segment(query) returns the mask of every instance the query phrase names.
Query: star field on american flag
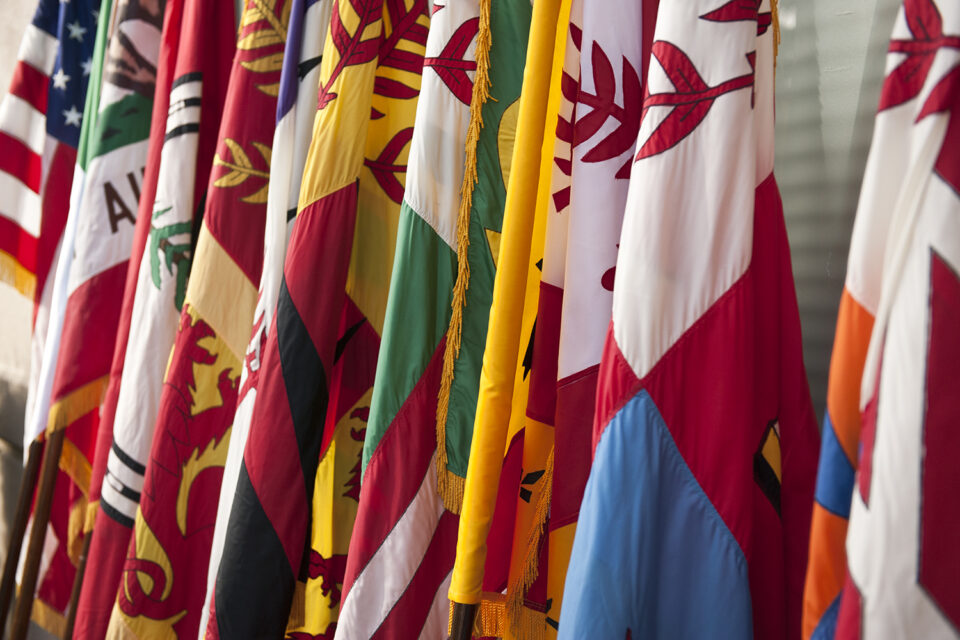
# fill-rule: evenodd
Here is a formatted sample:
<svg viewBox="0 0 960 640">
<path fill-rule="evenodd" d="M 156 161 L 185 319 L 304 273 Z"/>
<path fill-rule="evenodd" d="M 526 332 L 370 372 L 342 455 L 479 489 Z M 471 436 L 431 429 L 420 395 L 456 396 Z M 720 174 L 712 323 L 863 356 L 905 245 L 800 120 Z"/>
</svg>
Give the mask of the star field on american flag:
<svg viewBox="0 0 960 640">
<path fill-rule="evenodd" d="M 44 16 L 40 10 L 33 21 L 36 26 L 56 36 L 59 41 L 59 48 L 50 84 L 46 124 L 48 133 L 62 142 L 73 147 L 78 147 L 84 101 L 89 73 L 84 73 L 86 61 L 91 61 L 96 35 L 96 15 L 99 4 L 96 0 L 71 0 L 57 4 L 59 16 Z"/>
</svg>

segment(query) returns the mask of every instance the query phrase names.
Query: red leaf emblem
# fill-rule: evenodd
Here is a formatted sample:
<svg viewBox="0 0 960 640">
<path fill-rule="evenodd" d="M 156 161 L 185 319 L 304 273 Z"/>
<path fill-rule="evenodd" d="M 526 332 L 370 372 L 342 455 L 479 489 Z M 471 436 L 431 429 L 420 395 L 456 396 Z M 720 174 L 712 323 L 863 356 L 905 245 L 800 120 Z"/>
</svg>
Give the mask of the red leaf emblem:
<svg viewBox="0 0 960 640">
<path fill-rule="evenodd" d="M 336 98 L 337 94 L 331 91 L 333 85 L 346 67 L 363 64 L 373 60 L 378 54 L 380 36 L 363 39 L 362 35 L 367 27 L 381 19 L 382 2 L 374 0 L 350 0 L 351 5 L 359 18 L 359 23 L 352 34 L 343 23 L 339 10 L 334 10 L 331 17 L 330 32 L 329 37 L 339 55 L 339 59 L 326 82 L 321 83 L 318 93 L 318 104 L 317 109 L 321 110 Z"/>
<path fill-rule="evenodd" d="M 916 97 L 921 91 L 940 47 L 960 48 L 960 36 L 944 36 L 941 16 L 934 0 L 904 0 L 904 13 L 909 31 L 913 37 L 909 39 L 891 39 L 889 53 L 902 53 L 907 56 L 885 77 L 878 111 L 882 111 L 902 104 Z"/>
<path fill-rule="evenodd" d="M 402 182 L 396 177 L 395 173 L 406 173 L 406 164 L 400 164 L 396 161 L 404 147 L 411 141 L 413 133 L 413 127 L 408 127 L 400 131 L 390 140 L 376 159 L 365 159 L 364 163 L 370 170 L 380 186 L 391 199 L 399 205 L 402 200 L 404 187 Z"/>
<path fill-rule="evenodd" d="M 455 97 L 463 103 L 469 105 L 472 97 L 473 83 L 467 72 L 476 70 L 476 62 L 463 59 L 470 44 L 476 36 L 479 30 L 479 18 L 473 18 L 461 24 L 452 35 L 438 56 L 424 58 L 424 66 L 433 69 Z"/>
<path fill-rule="evenodd" d="M 706 116 L 716 99 L 724 94 L 746 88 L 752 88 L 754 83 L 755 53 L 746 54 L 752 72 L 731 79 L 710 87 L 703 79 L 687 55 L 675 45 L 666 41 L 653 42 L 652 53 L 677 91 L 646 95 L 643 104 L 641 122 L 651 107 L 664 106 L 672 107 L 671 112 L 657 127 L 638 151 L 635 161 L 661 153 L 673 147 L 696 129 Z"/>
<path fill-rule="evenodd" d="M 618 157 L 634 145 L 639 131 L 643 94 L 639 75 L 627 59 L 623 56 L 621 64 L 623 107 L 615 104 L 616 82 L 612 66 L 603 50 L 594 41 L 591 54 L 594 72 L 595 95 L 580 90 L 579 103 L 593 109 L 585 116 L 578 119 L 574 127 L 574 146 L 591 138 L 609 118 L 613 118 L 619 123 L 617 128 L 587 152 L 582 159 L 586 162 L 600 162 Z M 578 107 L 578 115 L 582 110 Z"/>
<path fill-rule="evenodd" d="M 759 13 L 760 0 L 731 0 L 719 8 L 699 17 L 707 21 L 722 22 L 753 21 L 757 22 L 757 36 L 762 35 L 767 31 L 772 22 L 772 16 L 770 12 Z"/>
<path fill-rule="evenodd" d="M 428 28 L 418 23 L 419 17 L 427 15 L 427 0 L 415 0 L 408 11 L 403 0 L 385 0 L 384 5 L 388 14 L 385 20 L 385 29 L 388 22 L 392 29 L 379 47 L 379 65 L 419 74 L 421 73 L 423 65 L 423 55 L 399 48 L 399 44 L 405 40 L 415 45 L 412 49 L 422 51 L 425 46 Z"/>
<path fill-rule="evenodd" d="M 947 130 L 933 169 L 960 195 L 960 65 L 956 65 L 937 82 L 926 100 L 916 120 L 918 122 L 931 114 L 948 112 L 949 116 Z"/>
</svg>

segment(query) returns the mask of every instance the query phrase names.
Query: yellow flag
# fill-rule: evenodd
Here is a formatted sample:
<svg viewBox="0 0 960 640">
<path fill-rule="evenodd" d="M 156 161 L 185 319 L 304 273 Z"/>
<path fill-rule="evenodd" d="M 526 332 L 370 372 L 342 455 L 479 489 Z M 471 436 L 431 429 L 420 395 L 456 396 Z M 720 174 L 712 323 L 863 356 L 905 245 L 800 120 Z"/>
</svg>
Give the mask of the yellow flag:
<svg viewBox="0 0 960 640">
<path fill-rule="evenodd" d="M 519 456 L 524 456 L 523 468 L 547 469 L 552 448 L 552 428 L 542 428 L 526 418 L 529 364 L 525 356 L 531 348 L 539 296 L 540 264 L 543 254 L 554 139 L 560 99 L 560 77 L 570 0 L 550 0 L 535 3 L 506 204 L 498 265 L 467 477 L 460 523 L 456 560 L 449 593 L 451 603 L 480 604 L 475 624 L 475 635 L 511 637 L 521 611 L 507 605 L 511 595 L 516 603 L 530 583 L 525 540 L 536 523 L 542 487 L 548 487 L 550 472 L 540 474 L 536 487 L 522 502 L 527 508 L 518 508 L 515 526 L 513 504 L 497 509 L 502 470 L 519 468 Z M 484 592 L 487 543 L 495 546 L 492 557 L 513 558 L 501 571 L 509 577 L 507 598 L 497 592 Z M 508 491 L 500 492 L 499 501 L 512 500 L 517 488 L 515 480 Z M 492 525 L 508 534 L 488 537 Z M 494 525 L 494 513 L 508 516 Z M 513 608 L 513 624 L 509 624 L 507 610 Z"/>
</svg>

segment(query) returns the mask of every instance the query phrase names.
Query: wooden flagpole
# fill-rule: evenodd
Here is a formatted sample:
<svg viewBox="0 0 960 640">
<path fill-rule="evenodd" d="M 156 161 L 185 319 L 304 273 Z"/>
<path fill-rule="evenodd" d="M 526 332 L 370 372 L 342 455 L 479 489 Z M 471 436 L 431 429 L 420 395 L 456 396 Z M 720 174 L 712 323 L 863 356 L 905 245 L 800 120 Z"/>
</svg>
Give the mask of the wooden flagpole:
<svg viewBox="0 0 960 640">
<path fill-rule="evenodd" d="M 47 434 L 47 443 L 42 459 L 39 484 L 34 512 L 34 519 L 30 535 L 21 583 L 20 596 L 17 600 L 10 637 L 13 640 L 24 640 L 28 631 L 41 557 L 47 530 L 65 433 L 63 426 Z"/>
<path fill-rule="evenodd" d="M 92 530 L 86 533 L 81 555 L 78 560 L 75 579 L 70 599 L 68 605 L 64 639 L 69 640 L 72 638 L 77 612 L 78 601 L 81 591 L 84 578 L 86 563 L 92 537 Z"/>
<path fill-rule="evenodd" d="M 2 576 L 0 583 L 0 632 L 6 628 L 7 617 L 15 585 L 16 571 L 25 532 L 29 517 L 31 503 L 37 482 L 43 447 L 41 440 L 36 438 L 30 445 L 28 449 L 26 466 L 23 474 Z"/>
</svg>

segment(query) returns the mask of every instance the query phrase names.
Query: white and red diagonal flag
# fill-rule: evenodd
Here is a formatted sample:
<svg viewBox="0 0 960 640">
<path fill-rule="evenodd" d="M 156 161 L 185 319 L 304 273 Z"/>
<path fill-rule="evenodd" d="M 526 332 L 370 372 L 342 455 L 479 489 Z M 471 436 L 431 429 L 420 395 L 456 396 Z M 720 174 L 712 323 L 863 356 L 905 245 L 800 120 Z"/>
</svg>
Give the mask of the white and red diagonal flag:
<svg viewBox="0 0 960 640">
<path fill-rule="evenodd" d="M 815 469 L 817 431 L 802 360 L 799 319 L 781 203 L 773 170 L 774 147 L 773 34 L 770 3 L 715 0 L 660 0 L 617 261 L 611 323 L 598 376 L 593 463 L 580 508 L 559 625 L 559 638 L 798 638 Z"/>
<path fill-rule="evenodd" d="M 957 320 L 960 309 L 960 5 L 940 0 L 906 0 L 895 24 L 888 51 L 887 69 L 857 214 L 846 286 L 874 317 L 860 380 L 852 380 L 858 391 L 859 433 L 853 432 L 857 472 L 845 486 L 850 519 L 846 539 L 846 581 L 832 620 L 828 609 L 816 631 L 835 625 L 835 638 L 960 638 L 960 589 L 956 578 L 960 563 L 960 505 L 955 494 L 960 481 L 957 456 L 960 451 L 960 374 L 957 370 L 960 348 Z M 818 495 L 840 494 L 844 485 L 824 481 L 843 479 L 823 449 Z M 833 569 L 843 575 L 842 553 L 829 558 L 841 565 Z M 808 591 L 819 581 L 812 571 Z"/>
</svg>

